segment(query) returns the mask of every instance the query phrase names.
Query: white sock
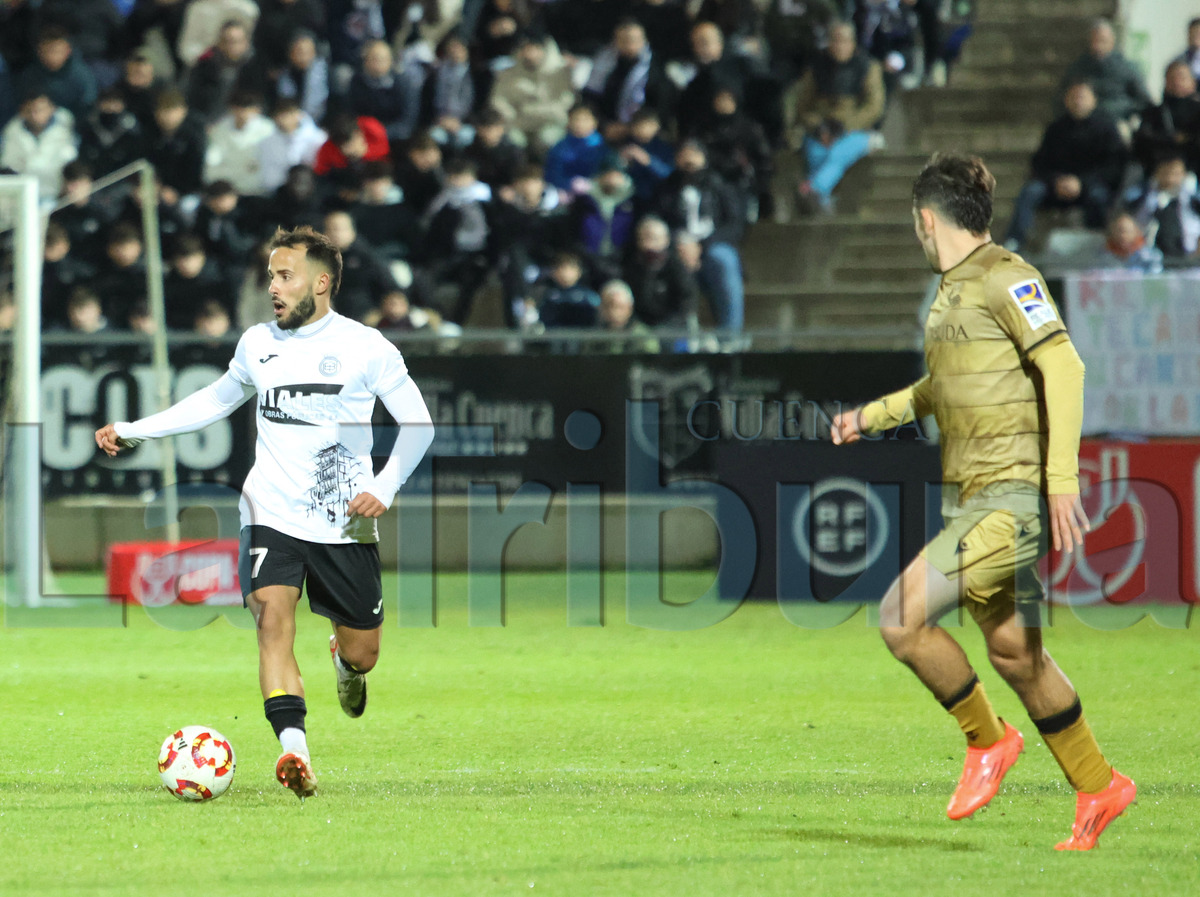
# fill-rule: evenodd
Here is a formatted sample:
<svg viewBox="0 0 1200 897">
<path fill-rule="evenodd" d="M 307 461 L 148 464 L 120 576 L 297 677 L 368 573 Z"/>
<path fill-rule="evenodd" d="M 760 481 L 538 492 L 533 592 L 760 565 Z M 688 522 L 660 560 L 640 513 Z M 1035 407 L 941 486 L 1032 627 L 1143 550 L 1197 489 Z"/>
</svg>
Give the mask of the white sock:
<svg viewBox="0 0 1200 897">
<path fill-rule="evenodd" d="M 296 753 L 309 756 L 306 739 L 306 732 L 302 729 L 293 727 L 283 728 L 279 735 L 279 740 L 284 753 Z"/>
</svg>

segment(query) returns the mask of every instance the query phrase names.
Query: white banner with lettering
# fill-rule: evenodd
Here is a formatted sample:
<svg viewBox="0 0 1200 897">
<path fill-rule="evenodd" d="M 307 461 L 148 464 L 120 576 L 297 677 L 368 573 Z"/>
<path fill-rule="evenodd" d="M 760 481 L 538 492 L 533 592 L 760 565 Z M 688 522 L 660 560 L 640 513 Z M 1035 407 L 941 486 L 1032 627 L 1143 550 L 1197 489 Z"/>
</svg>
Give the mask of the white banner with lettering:
<svg viewBox="0 0 1200 897">
<path fill-rule="evenodd" d="M 1163 436 L 1200 435 L 1200 271 L 1189 270 L 1154 276 L 1122 271 L 1095 271 L 1070 275 L 1065 278 L 1064 310 L 1071 337 L 1087 367 L 1083 434 L 1123 433 Z"/>
</svg>

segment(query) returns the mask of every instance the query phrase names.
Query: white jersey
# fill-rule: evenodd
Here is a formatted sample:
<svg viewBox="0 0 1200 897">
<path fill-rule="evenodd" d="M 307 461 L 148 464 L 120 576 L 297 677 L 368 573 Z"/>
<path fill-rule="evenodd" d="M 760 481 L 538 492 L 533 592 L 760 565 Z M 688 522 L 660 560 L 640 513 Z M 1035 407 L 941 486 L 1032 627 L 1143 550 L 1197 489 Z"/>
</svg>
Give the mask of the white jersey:
<svg viewBox="0 0 1200 897">
<path fill-rule="evenodd" d="M 243 333 L 227 372 L 216 382 L 159 413 L 135 422 L 117 422 L 116 433 L 130 445 L 143 439 L 194 431 L 226 416 L 253 395 L 258 401 L 256 458 L 244 484 L 240 507 L 241 525 L 264 525 L 302 540 L 325 543 L 378 542 L 376 519 L 347 515 L 347 504 L 361 492 L 368 492 L 387 505 L 421 459 L 433 438 L 428 411 L 398 349 L 377 331 L 331 311 L 316 321 L 292 331 L 281 330 L 276 323 L 258 324 Z M 373 475 L 371 421 L 377 396 L 402 427 L 391 456 L 377 477 Z"/>
<path fill-rule="evenodd" d="M 274 322 L 256 325 L 242 335 L 228 369 L 233 378 L 253 388 L 258 398 L 256 459 L 244 485 L 240 508 L 242 525 L 262 524 L 297 538 L 315 542 L 377 542 L 376 520 L 358 517 L 348 521 L 346 507 L 351 498 L 372 486 L 372 417 L 375 400 L 399 388 L 409 376 L 401 352 L 377 331 L 332 311 L 317 321 L 293 331 L 283 331 Z M 387 504 L 395 490 L 379 497 Z"/>
</svg>

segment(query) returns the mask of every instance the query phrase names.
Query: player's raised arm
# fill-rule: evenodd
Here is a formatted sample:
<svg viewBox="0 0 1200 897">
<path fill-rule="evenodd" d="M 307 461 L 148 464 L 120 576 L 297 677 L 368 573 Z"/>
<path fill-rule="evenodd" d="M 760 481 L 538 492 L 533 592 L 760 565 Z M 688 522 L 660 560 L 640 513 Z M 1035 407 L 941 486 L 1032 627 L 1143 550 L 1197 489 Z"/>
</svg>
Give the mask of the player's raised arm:
<svg viewBox="0 0 1200 897">
<path fill-rule="evenodd" d="M 133 422 L 120 422 L 110 423 L 96 431 L 95 438 L 98 446 L 110 456 L 115 456 L 121 449 L 133 446 L 148 438 L 156 438 L 195 431 L 225 417 L 255 394 L 253 387 L 234 378 L 230 373 L 226 372 L 217 381 L 185 398 L 163 411 Z"/>
<path fill-rule="evenodd" d="M 116 456 L 121 449 L 132 447 L 140 442 L 140 440 L 123 439 L 117 435 L 115 423 L 110 423 L 95 432 L 95 437 L 98 447 L 111 457 Z"/>
<path fill-rule="evenodd" d="M 848 411 L 839 412 L 833 419 L 831 427 L 831 438 L 835 445 L 850 444 L 858 441 L 863 434 L 870 434 L 895 427 L 931 413 L 932 407 L 929 397 L 930 379 L 926 376 L 910 386 Z"/>
<path fill-rule="evenodd" d="M 246 337 L 243 333 L 225 373 L 210 385 L 184 398 L 165 410 L 133 422 L 118 422 L 110 423 L 96 431 L 95 437 L 98 447 L 111 457 L 124 448 L 130 448 L 149 438 L 156 438 L 199 430 L 227 416 L 256 393 L 246 363 Z"/>
</svg>

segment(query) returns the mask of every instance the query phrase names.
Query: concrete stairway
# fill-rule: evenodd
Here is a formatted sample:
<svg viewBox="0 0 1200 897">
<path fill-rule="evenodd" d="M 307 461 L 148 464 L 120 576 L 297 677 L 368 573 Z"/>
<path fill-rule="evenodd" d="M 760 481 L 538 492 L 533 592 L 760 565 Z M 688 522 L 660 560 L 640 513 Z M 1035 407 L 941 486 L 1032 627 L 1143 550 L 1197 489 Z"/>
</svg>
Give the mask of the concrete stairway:
<svg viewBox="0 0 1200 897">
<path fill-rule="evenodd" d="M 973 31 L 946 87 L 913 89 L 895 96 L 883 128 L 889 147 L 857 164 L 838 187 L 838 214 L 818 219 L 794 218 L 785 223 L 761 222 L 753 227 L 742 249 L 748 278 L 746 327 L 811 332 L 813 338 L 796 340 L 797 346 L 812 343 L 829 348 L 904 348 L 920 344 L 916 313 L 930 283 L 931 271 L 915 239 L 911 215 L 911 182 L 933 150 L 957 150 L 981 154 L 997 178 L 994 233 L 1001 238 L 1017 192 L 1028 174 L 1029 159 L 1056 107 L 1056 88 L 1067 64 L 1083 51 L 1088 20 L 1114 12 L 1115 0 L 981 0 Z M 795 154 L 785 153 L 779 157 L 778 192 L 789 197 L 800 169 Z"/>
</svg>

